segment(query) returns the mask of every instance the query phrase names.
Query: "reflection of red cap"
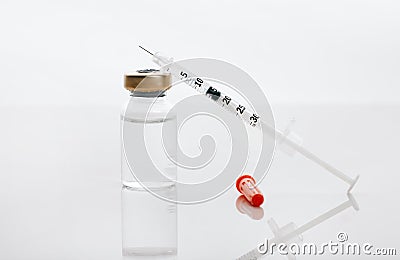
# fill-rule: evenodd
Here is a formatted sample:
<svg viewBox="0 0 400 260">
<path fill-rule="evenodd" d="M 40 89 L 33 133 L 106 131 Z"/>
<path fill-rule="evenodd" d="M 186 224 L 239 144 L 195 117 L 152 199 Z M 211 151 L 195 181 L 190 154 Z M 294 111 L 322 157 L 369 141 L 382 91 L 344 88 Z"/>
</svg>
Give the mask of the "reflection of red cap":
<svg viewBox="0 0 400 260">
<path fill-rule="evenodd" d="M 253 177 L 249 175 L 243 175 L 239 177 L 236 182 L 236 187 L 238 191 L 242 193 L 242 191 L 240 189 L 240 183 L 241 183 L 243 179 L 249 178 L 250 179 L 255 183 L 255 181 Z"/>
</svg>

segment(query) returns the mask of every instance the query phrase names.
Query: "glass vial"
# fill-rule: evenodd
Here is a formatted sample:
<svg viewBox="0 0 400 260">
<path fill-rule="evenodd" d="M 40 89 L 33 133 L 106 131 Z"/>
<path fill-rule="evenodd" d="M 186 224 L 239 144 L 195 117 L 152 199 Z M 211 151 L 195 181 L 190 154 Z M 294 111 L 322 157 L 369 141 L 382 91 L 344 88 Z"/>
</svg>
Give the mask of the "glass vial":
<svg viewBox="0 0 400 260">
<path fill-rule="evenodd" d="M 171 106 L 167 99 L 167 91 L 171 83 L 171 75 L 155 71 L 147 70 L 125 75 L 125 88 L 131 92 L 130 100 L 121 113 L 121 151 L 122 189 L 121 193 L 122 201 L 122 252 L 125 257 L 137 259 L 175 259 L 177 252 L 177 217 L 176 196 L 176 167 L 173 161 L 175 156 L 173 152 L 176 148 L 176 116 L 170 113 Z M 168 142 L 168 153 L 165 152 L 165 142 Z"/>
</svg>

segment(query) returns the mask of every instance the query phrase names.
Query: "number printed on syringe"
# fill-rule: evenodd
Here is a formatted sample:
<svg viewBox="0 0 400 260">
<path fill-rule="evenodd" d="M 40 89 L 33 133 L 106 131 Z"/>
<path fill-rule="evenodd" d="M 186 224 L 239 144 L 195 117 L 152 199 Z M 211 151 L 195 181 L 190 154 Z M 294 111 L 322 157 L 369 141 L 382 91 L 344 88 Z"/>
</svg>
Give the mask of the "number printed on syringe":
<svg viewBox="0 0 400 260">
<path fill-rule="evenodd" d="M 214 101 L 219 104 L 226 109 L 235 111 L 236 115 L 240 117 L 254 127 L 258 126 L 259 120 L 260 117 L 256 114 L 248 111 L 245 106 L 240 104 L 233 101 L 232 98 L 219 91 L 207 83 L 202 79 L 198 77 L 189 77 L 190 73 L 184 71 L 180 71 L 179 75 L 181 75 L 180 79 L 193 88 L 203 94 L 204 94 Z"/>
</svg>

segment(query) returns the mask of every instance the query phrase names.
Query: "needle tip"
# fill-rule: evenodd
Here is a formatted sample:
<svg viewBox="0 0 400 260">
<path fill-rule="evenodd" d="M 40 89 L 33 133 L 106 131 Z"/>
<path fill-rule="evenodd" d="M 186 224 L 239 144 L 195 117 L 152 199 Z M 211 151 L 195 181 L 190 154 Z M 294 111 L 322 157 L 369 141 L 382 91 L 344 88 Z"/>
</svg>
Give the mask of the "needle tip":
<svg viewBox="0 0 400 260">
<path fill-rule="evenodd" d="M 151 55 L 153 55 L 153 56 L 155 55 L 143 47 L 139 45 L 139 48 L 143 49 L 145 51 Z"/>
</svg>

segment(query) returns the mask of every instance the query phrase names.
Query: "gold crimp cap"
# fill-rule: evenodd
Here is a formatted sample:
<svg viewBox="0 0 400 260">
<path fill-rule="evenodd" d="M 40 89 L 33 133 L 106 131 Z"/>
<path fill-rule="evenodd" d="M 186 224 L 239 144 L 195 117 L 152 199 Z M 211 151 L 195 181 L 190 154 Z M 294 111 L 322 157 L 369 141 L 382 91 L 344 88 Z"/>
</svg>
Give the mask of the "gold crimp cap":
<svg viewBox="0 0 400 260">
<path fill-rule="evenodd" d="M 125 74 L 125 79 L 124 86 L 127 90 L 132 91 L 144 92 L 148 92 L 165 91 L 171 87 L 171 74 L 167 73 L 163 73 L 157 70 L 139 70 L 135 72 Z"/>
</svg>

